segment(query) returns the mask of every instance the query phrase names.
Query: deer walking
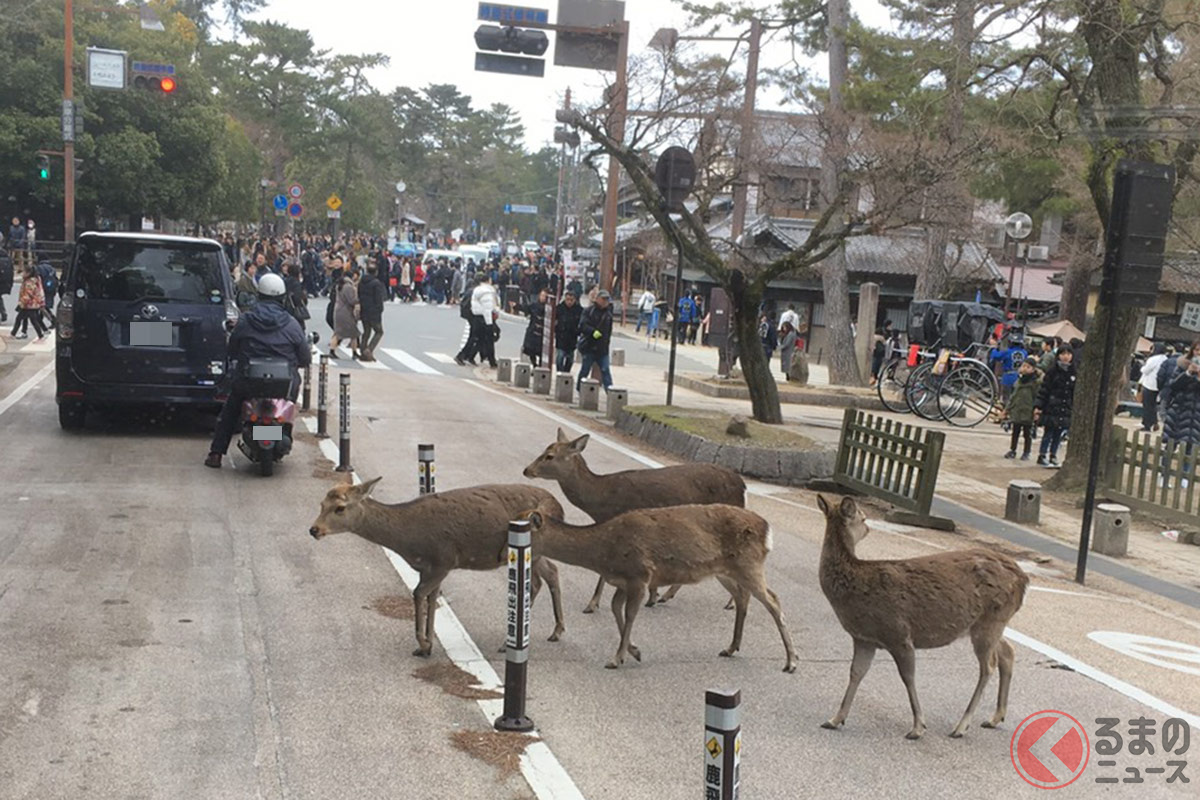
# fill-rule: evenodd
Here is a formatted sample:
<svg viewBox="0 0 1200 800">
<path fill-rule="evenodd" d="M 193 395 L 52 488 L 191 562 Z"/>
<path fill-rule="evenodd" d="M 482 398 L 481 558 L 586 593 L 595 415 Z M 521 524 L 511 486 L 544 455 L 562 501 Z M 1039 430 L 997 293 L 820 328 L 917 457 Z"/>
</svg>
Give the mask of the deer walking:
<svg viewBox="0 0 1200 800">
<path fill-rule="evenodd" d="M 720 655 L 730 657 L 740 649 L 746 612 L 751 594 L 765 606 L 777 625 L 786 651 L 785 672 L 794 672 L 798 663 L 777 597 L 766 583 L 764 563 L 773 542 L 767 521 L 748 510 L 724 505 L 689 505 L 665 508 L 633 510 L 592 526 L 573 526 L 538 511 L 529 511 L 521 516 L 531 522 L 534 552 L 546 557 L 595 571 L 616 588 L 611 607 L 621 639 L 616 654 L 606 667 L 614 670 L 624 662 L 627 653 L 640 662 L 642 653 L 631 640 L 632 626 L 649 585 L 694 583 L 713 575 L 734 597 L 736 612 L 732 642 Z"/>
<path fill-rule="evenodd" d="M 967 709 L 949 736 L 960 738 L 971 721 L 993 669 L 999 668 L 999 686 L 996 712 L 982 727 L 993 728 L 1005 719 L 1015 653 L 1002 635 L 1009 620 L 1020 609 L 1029 579 L 1012 558 L 989 550 L 973 549 L 900 560 L 861 560 L 855 556 L 855 545 L 867 532 L 865 517 L 852 499 L 845 498 L 837 505 L 818 495 L 818 503 L 827 520 L 819 570 L 820 586 L 844 629 L 852 636 L 854 647 L 848 687 L 837 713 L 821 727 L 836 729 L 844 723 L 858 687 L 879 648 L 886 649 L 894 659 L 907 691 L 914 720 L 906 739 L 919 739 L 926 729 L 915 686 L 915 650 L 943 647 L 969 634 L 979 665 L 979 678 Z"/>
<path fill-rule="evenodd" d="M 525 477 L 555 480 L 571 503 L 592 517 L 594 523 L 602 523 L 630 510 L 694 504 L 700 505 L 715 504 L 745 507 L 745 484 L 741 476 L 729 469 L 711 464 L 687 464 L 651 469 L 630 470 L 600 475 L 590 471 L 582 454 L 590 438 L 587 434 L 571 441 L 559 427 L 556 440 L 523 471 Z M 583 613 L 593 613 L 601 601 L 605 580 L 601 577 Z M 650 585 L 647 606 L 660 602 L 657 590 L 660 584 Z M 680 585 L 672 585 L 660 601 L 670 600 L 677 592 Z"/>
<path fill-rule="evenodd" d="M 381 477 L 358 485 L 339 485 L 328 492 L 321 505 L 320 513 L 308 531 L 316 539 L 349 531 L 402 556 L 421 576 L 413 595 L 417 647 L 413 656 L 431 655 L 436 601 L 442 580 L 454 569 L 491 570 L 506 564 L 508 522 L 532 507 L 549 516 L 562 516 L 562 505 L 547 491 L 527 485 L 485 485 L 430 494 L 405 503 L 390 505 L 375 501 L 369 496 Z M 553 603 L 555 627 L 548 641 L 557 641 L 565 631 L 557 566 L 539 555 L 532 563 L 534 597 L 543 579 L 548 585 Z"/>
</svg>

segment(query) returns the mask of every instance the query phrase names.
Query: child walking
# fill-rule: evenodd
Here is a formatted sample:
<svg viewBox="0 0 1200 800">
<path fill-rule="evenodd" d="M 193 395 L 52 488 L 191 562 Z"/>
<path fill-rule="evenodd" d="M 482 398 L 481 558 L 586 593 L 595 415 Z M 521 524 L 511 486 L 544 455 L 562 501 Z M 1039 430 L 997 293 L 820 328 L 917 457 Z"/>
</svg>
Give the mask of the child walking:
<svg viewBox="0 0 1200 800">
<path fill-rule="evenodd" d="M 1063 432 L 1069 427 L 1072 408 L 1076 376 L 1075 368 L 1072 362 L 1073 352 L 1069 346 L 1061 346 L 1057 349 L 1055 360 L 1046 373 L 1035 401 L 1035 419 L 1044 423 L 1045 431 L 1039 450 L 1038 465 L 1058 469 L 1057 453 Z"/>
<path fill-rule="evenodd" d="M 1014 384 L 1005 411 L 1006 415 L 1011 425 L 1011 440 L 1010 449 L 1004 457 L 1010 459 L 1016 458 L 1016 452 L 1019 436 L 1024 435 L 1024 446 L 1021 460 L 1026 461 L 1030 458 L 1034 412 L 1034 405 L 1040 383 L 1037 368 L 1037 358 L 1027 358 L 1017 367 L 1017 379 Z"/>
</svg>

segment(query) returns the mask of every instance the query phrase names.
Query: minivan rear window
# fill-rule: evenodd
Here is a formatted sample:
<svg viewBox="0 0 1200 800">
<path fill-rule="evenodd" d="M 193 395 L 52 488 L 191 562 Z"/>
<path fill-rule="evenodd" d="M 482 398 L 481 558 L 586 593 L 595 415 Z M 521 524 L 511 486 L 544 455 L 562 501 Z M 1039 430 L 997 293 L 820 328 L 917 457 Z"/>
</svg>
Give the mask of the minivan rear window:
<svg viewBox="0 0 1200 800">
<path fill-rule="evenodd" d="M 125 301 L 149 299 L 195 303 L 223 303 L 222 263 L 219 250 L 208 244 L 180 242 L 165 243 L 133 240 L 94 240 L 81 243 L 77 264 L 79 285 L 90 299 Z"/>
</svg>

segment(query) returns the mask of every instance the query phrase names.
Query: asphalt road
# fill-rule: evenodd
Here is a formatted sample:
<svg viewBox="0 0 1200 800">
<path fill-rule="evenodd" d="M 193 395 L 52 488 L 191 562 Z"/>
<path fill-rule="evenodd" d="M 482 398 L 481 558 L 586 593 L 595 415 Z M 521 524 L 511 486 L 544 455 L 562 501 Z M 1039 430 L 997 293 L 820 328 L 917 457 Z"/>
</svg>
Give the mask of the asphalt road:
<svg viewBox="0 0 1200 800">
<path fill-rule="evenodd" d="M 97 417 L 81 436 L 58 431 L 48 353 L 23 346 L 0 383 L 0 509 L 0 796 L 5 798 L 312 797 L 524 798 L 535 795 L 519 772 L 504 776 L 484 760 L 488 745 L 460 750 L 452 736 L 489 729 L 476 703 L 446 694 L 446 676 L 416 677 L 413 670 L 450 663 L 441 643 L 428 661 L 415 659 L 402 582 L 381 549 L 349 534 L 313 541 L 306 532 L 336 475 L 313 437 L 303 436 L 273 479 L 259 479 L 236 452 L 220 473 L 202 468 L 211 417 Z M 745 797 L 881 796 L 1036 796 L 1013 770 L 1009 739 L 1023 717 L 1046 708 L 1066 711 L 1082 722 L 1093 745 L 1097 717 L 1166 719 L 1164 703 L 1194 714 L 1200 710 L 1196 673 L 1142 662 L 1087 639 L 1095 629 L 1117 629 L 1200 645 L 1197 622 L 1073 588 L 1051 575 L 1036 574 L 1024 608 L 1012 621 L 1018 656 L 1007 721 L 996 731 L 972 727 L 964 740 L 945 737 L 964 708 L 978 673 L 967 644 L 917 654 L 917 677 L 929 731 L 919 743 L 904 740 L 910 717 L 903 688 L 886 653 L 878 656 L 843 731 L 822 730 L 845 688 L 851 646 L 816 584 L 822 523 L 807 492 L 753 493 L 748 505 L 770 521 L 776 534 L 767 577 L 781 599 L 801 661 L 796 674 L 782 674 L 783 650 L 769 616 L 757 604 L 750 609 L 742 654 L 718 659 L 733 626 L 716 583 L 687 587 L 669 604 L 640 612 L 635 632 L 645 660 L 613 671 L 603 669 L 618 639 L 610 613 L 579 614 L 595 581 L 590 572 L 563 566 L 568 631 L 560 643 L 545 643 L 552 621 L 547 602 L 535 607 L 528 710 L 543 741 L 585 798 L 681 798 L 700 796 L 704 688 L 740 688 L 744 699 L 742 790 Z M 376 497 L 393 503 L 416 495 L 416 444 L 436 443 L 438 489 L 521 480 L 520 470 L 552 439 L 558 424 L 591 424 L 544 400 L 491 387 L 474 371 L 448 363 L 463 332 L 457 309 L 389 306 L 385 324 L 381 369 L 339 361 L 336 367 L 353 369 L 353 465 L 363 479 L 383 475 Z M 503 673 L 504 576 L 499 573 L 453 573 L 443 585 L 444 597 L 493 669 Z M 1116 755 L 1117 767 L 1101 767 L 1094 752 L 1082 777 L 1060 795 L 1195 796 L 1192 787 L 1153 774 L 1135 788 L 1096 785 L 1094 778 L 1165 762 L 1157 737 L 1155 755 Z M 958 544 L 951 538 L 877 530 L 861 544 L 867 557 L 902 557 Z M 598 428 L 586 453 L 597 472 L 638 467 L 637 451 Z M 523 325 L 504 322 L 500 355 L 515 355 Z M 1062 659 L 1102 671 L 1101 680 L 1063 667 Z M 988 716 L 995 698 L 994 679 L 976 717 Z"/>
</svg>

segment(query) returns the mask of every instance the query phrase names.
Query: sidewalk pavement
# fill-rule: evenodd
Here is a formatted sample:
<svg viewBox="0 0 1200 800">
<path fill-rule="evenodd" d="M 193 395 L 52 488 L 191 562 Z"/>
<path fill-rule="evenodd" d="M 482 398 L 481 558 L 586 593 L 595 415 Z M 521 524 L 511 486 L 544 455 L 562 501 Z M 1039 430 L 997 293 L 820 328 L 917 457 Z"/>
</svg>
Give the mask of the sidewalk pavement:
<svg viewBox="0 0 1200 800">
<path fill-rule="evenodd" d="M 1003 520 L 1009 481 L 1018 478 L 1044 482 L 1052 473 L 1034 462 L 1003 459 L 1010 437 L 997 425 L 986 423 L 974 429 L 956 428 L 944 423 L 922 423 L 927 427 L 947 433 L 937 492 L 942 512 L 968 527 L 1055 558 L 1066 558 L 1072 575 L 1081 522 L 1080 498 L 1072 494 L 1044 491 L 1039 525 L 1028 527 L 1013 526 Z M 1135 587 L 1200 608 L 1200 547 L 1172 542 L 1160 534 L 1165 528 L 1137 512 L 1131 518 L 1128 556 L 1111 560 L 1089 553 L 1090 574 L 1105 573 Z M 827 446 L 838 446 L 843 408 L 789 404 L 782 405 L 785 425 Z M 666 382 L 661 368 L 629 366 L 614 368 L 614 384 L 629 391 L 629 405 L 664 405 Z M 678 406 L 750 415 L 749 401 L 710 397 L 676 385 L 673 402 Z M 708 356 L 715 370 L 716 350 L 685 345 L 679 349 L 698 361 Z M 884 414 L 911 423 L 911 417 Z"/>
</svg>

